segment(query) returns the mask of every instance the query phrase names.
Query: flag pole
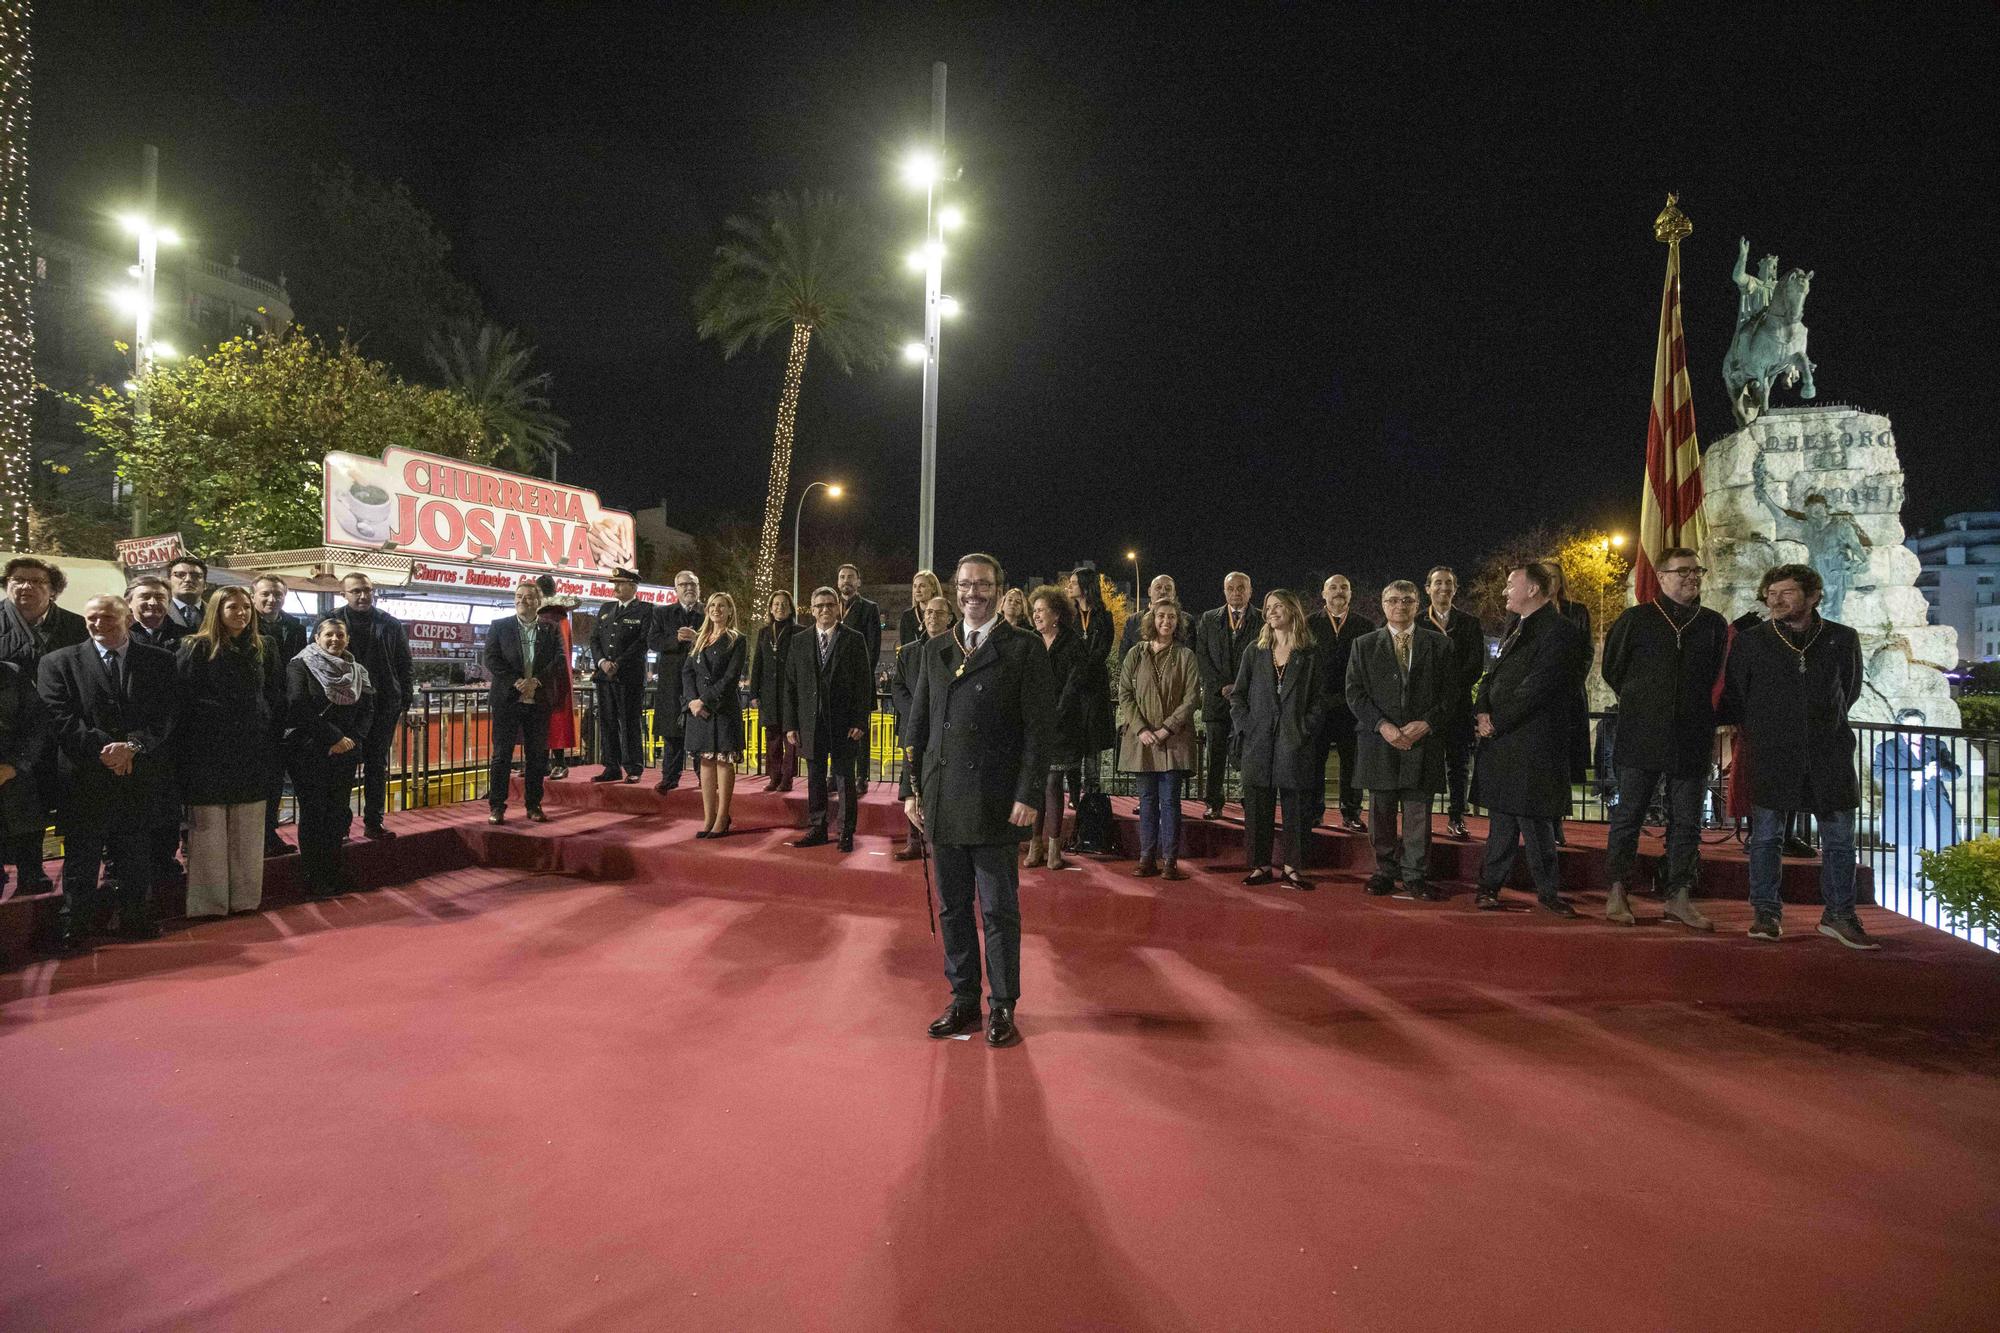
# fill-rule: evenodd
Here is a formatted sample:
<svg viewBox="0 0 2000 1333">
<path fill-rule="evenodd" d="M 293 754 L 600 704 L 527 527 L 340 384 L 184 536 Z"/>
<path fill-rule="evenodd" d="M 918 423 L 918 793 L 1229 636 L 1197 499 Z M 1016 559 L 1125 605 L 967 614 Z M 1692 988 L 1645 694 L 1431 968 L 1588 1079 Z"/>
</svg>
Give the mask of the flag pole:
<svg viewBox="0 0 2000 1333">
<path fill-rule="evenodd" d="M 1660 594 L 1655 567 L 1663 551 L 1674 546 L 1706 547 L 1706 531 L 1702 512 L 1703 488 L 1681 313 L 1681 273 L 1679 243 L 1692 233 L 1692 224 L 1678 205 L 1677 196 L 1671 193 L 1654 221 L 1655 240 L 1668 246 L 1648 428 L 1645 477 L 1642 487 L 1640 536 L 1634 561 L 1634 596 L 1641 603 Z"/>
</svg>

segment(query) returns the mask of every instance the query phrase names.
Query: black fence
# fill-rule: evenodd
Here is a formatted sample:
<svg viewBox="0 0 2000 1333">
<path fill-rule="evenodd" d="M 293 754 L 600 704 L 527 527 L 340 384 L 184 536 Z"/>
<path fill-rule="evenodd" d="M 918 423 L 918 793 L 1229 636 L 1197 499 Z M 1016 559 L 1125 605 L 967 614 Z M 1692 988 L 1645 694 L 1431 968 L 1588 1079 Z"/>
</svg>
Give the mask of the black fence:
<svg viewBox="0 0 2000 1333">
<path fill-rule="evenodd" d="M 1991 775 L 2000 751 L 2000 736 L 1959 730 L 1855 724 L 1862 797 L 1856 830 L 1859 855 L 1873 869 L 1877 903 L 1942 929 L 1951 929 L 1923 887 L 1917 853 L 1977 837 L 2000 836 L 2000 783 Z M 492 726 L 484 686 L 425 687 L 399 735 L 390 786 L 391 809 L 413 808 L 485 799 Z M 1700 833 L 1705 844 L 1745 844 L 1748 836 L 1747 793 L 1732 800 L 1733 732 L 1719 731 Z M 881 695 L 870 723 L 868 774 L 870 781 L 896 783 L 904 763 L 887 697 Z M 1607 823 L 1617 796 L 1609 764 L 1602 773 L 1593 765 L 1573 787 L 1571 819 L 1586 823 Z M 594 767 L 598 752 L 593 688 L 586 683 L 575 689 L 574 714 L 578 744 L 559 757 L 571 767 Z M 745 710 L 745 772 L 767 773 L 771 739 L 754 706 Z M 1103 790 L 1113 795 L 1136 795 L 1134 777 L 1117 769 L 1114 751 L 1106 751 L 1099 765 Z M 654 731 L 651 689 L 647 690 L 645 734 L 649 763 L 658 764 L 664 745 Z M 1593 742 L 1601 739 L 1616 714 L 1592 714 Z M 1337 758 L 1327 781 L 1328 807 L 1338 809 Z M 1194 771 L 1204 771 L 1207 737 L 1198 737 Z M 1241 798 L 1234 768 L 1227 775 L 1225 799 Z M 1645 823 L 1654 832 L 1663 827 L 1663 811 L 1650 809 Z M 1607 746 L 1592 745 L 1593 758 L 1603 764 Z M 1191 785 L 1184 798 L 1192 803 L 1204 794 Z M 1810 843 L 1814 834 L 1807 820 L 1798 831 Z M 1442 794 L 1434 809 L 1446 811 Z M 1974 940 L 1998 948 L 2000 941 Z"/>
</svg>

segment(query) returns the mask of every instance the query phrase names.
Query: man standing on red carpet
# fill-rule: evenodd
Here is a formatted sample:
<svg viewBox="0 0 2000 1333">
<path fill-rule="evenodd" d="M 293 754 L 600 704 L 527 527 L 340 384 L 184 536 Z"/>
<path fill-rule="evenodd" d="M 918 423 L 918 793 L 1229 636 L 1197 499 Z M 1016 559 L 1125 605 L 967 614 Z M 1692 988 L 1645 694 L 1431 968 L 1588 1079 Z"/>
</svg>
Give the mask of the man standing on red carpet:
<svg viewBox="0 0 2000 1333">
<path fill-rule="evenodd" d="M 907 816 L 925 832 L 934 853 L 940 906 L 937 919 L 953 1001 L 928 1030 L 933 1038 L 951 1037 L 976 1027 L 980 1019 L 980 940 L 973 914 L 976 900 L 983 918 L 987 985 L 991 1002 L 986 1041 L 997 1048 L 1019 1040 L 1013 1014 L 1019 992 L 1020 934 L 1018 891 L 1019 843 L 1037 821 L 1046 781 L 1056 687 L 1047 652 L 1037 634 L 1010 626 L 997 612 L 1004 573 L 994 556 L 971 553 L 957 564 L 955 585 L 963 621 L 957 631 L 922 644 L 923 661 L 905 724 L 904 744 L 920 753 L 918 794 L 904 803 Z"/>
</svg>

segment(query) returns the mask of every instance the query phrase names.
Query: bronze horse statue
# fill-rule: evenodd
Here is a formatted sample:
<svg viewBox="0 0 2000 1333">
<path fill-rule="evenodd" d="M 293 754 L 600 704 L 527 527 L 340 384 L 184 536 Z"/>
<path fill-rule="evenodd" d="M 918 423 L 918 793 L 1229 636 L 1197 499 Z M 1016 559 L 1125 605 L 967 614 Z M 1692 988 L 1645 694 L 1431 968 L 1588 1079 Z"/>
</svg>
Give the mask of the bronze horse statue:
<svg viewBox="0 0 2000 1333">
<path fill-rule="evenodd" d="M 1724 375 L 1739 426 L 1747 425 L 1769 409 L 1772 383 L 1782 375 L 1787 387 L 1800 387 L 1800 397 L 1809 400 L 1816 396 L 1813 374 L 1815 367 L 1806 354 L 1807 330 L 1802 321 L 1802 311 L 1813 275 L 1811 271 L 1794 268 L 1778 284 L 1767 307 L 1739 323 L 1724 362 Z"/>
</svg>

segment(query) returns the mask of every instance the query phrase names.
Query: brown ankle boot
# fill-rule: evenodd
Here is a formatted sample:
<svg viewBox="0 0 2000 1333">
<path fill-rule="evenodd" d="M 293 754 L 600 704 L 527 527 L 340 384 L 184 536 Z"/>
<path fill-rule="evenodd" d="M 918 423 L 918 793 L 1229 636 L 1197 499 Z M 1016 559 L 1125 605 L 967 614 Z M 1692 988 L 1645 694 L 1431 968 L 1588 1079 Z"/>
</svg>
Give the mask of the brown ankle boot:
<svg viewBox="0 0 2000 1333">
<path fill-rule="evenodd" d="M 1169 881 L 1186 881 L 1189 877 L 1187 873 L 1179 869 L 1176 860 L 1168 859 L 1163 864 L 1161 871 L 1161 879 Z"/>
<path fill-rule="evenodd" d="M 1025 857 L 1022 863 L 1023 867 L 1036 867 L 1043 864 L 1043 840 L 1038 837 L 1032 837 L 1027 840 Z"/>
<path fill-rule="evenodd" d="M 1063 856 L 1059 831 L 1056 836 L 1050 837 L 1046 841 L 1045 865 L 1052 870 L 1059 870 L 1065 868 L 1067 864 Z"/>
<path fill-rule="evenodd" d="M 1134 877 L 1153 877 L 1162 874 L 1158 865 L 1152 858 L 1144 858 L 1138 864 L 1133 873 Z"/>
</svg>

